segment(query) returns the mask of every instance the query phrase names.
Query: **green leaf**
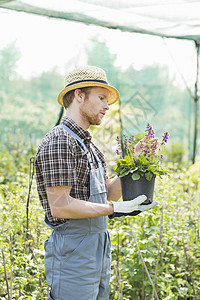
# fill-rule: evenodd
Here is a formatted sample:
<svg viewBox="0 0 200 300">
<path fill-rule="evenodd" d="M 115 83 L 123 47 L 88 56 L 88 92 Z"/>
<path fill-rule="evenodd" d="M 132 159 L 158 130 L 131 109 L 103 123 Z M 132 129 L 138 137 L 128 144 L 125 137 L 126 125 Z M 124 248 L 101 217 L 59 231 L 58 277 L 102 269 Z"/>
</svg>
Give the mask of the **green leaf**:
<svg viewBox="0 0 200 300">
<path fill-rule="evenodd" d="M 147 172 L 146 174 L 145 172 L 145 178 L 149 181 L 152 179 L 153 175 L 151 172 Z"/>
<path fill-rule="evenodd" d="M 143 165 L 147 165 L 149 163 L 147 159 L 146 158 L 142 158 L 142 160 L 141 160 Z"/>
<path fill-rule="evenodd" d="M 127 170 L 122 170 L 124 171 L 120 172 L 119 177 L 120 178 L 125 176 L 129 174 L 129 170 L 125 171 Z"/>
<path fill-rule="evenodd" d="M 133 173 L 132 178 L 133 181 L 139 180 L 140 179 L 140 175 L 137 173 Z"/>
</svg>

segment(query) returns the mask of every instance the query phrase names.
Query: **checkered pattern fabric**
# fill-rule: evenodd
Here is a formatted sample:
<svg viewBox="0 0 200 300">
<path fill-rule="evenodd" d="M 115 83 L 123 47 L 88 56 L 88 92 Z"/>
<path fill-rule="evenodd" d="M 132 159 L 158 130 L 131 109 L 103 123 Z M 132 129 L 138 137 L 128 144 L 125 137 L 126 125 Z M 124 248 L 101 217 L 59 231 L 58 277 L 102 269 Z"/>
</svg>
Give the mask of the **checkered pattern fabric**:
<svg viewBox="0 0 200 300">
<path fill-rule="evenodd" d="M 82 200 L 88 201 L 90 194 L 89 175 L 90 171 L 87 156 L 75 138 L 73 137 L 63 128 L 56 127 L 46 134 L 38 148 L 36 155 L 35 161 L 36 179 L 39 198 L 49 222 L 53 225 L 57 225 L 66 222 L 66 219 L 54 218 L 51 213 L 47 198 L 46 187 L 61 186 L 72 186 L 70 194 L 73 197 Z M 93 163 L 97 167 L 95 158 L 90 148 L 90 144 L 92 143 L 99 158 L 105 170 L 105 178 L 107 178 L 106 171 L 106 166 L 104 157 L 100 150 L 91 142 L 91 136 L 88 131 L 86 131 L 81 128 L 74 122 L 70 118 L 64 117 L 62 123 L 67 126 L 81 138 L 88 149 L 91 155 Z"/>
</svg>

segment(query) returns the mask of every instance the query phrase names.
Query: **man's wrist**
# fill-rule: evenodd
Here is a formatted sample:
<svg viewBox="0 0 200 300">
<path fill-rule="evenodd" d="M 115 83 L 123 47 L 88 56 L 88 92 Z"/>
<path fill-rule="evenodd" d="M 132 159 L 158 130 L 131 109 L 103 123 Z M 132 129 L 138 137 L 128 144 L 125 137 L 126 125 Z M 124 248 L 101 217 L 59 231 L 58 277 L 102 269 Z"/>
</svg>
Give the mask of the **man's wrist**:
<svg viewBox="0 0 200 300">
<path fill-rule="evenodd" d="M 112 215 L 114 212 L 114 206 L 111 200 L 109 203 L 109 207 L 110 211 L 109 215 Z"/>
</svg>

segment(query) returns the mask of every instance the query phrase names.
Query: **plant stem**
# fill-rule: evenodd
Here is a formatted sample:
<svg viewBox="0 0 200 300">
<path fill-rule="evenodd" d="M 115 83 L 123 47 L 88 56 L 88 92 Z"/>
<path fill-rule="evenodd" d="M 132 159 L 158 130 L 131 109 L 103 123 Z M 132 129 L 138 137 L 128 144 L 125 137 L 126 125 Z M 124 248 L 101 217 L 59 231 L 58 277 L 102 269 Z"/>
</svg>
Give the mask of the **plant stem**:
<svg viewBox="0 0 200 300">
<path fill-rule="evenodd" d="M 163 230 L 163 206 L 162 204 L 161 213 L 160 228 L 159 241 L 158 250 L 158 254 L 157 258 L 155 271 L 154 278 L 154 286 L 155 284 L 156 278 L 157 276 L 158 266 L 160 258 L 161 253 L 160 248 L 161 250 L 161 245 Z M 154 290 L 152 293 L 152 300 L 154 299 Z"/>
<path fill-rule="evenodd" d="M 120 254 L 119 245 L 119 223 L 118 221 L 117 226 L 118 237 L 117 252 L 117 266 L 116 268 L 114 264 L 114 268 L 116 276 L 116 277 L 118 284 L 119 289 L 119 293 L 121 296 L 121 300 L 123 300 L 123 294 L 121 286 L 121 281 L 119 271 L 119 262 L 120 256 L 119 252 Z"/>
<path fill-rule="evenodd" d="M 12 264 L 11 266 L 11 278 L 10 291 L 10 299 L 12 299 L 13 283 L 13 275 Z"/>
<path fill-rule="evenodd" d="M 119 289 L 119 293 L 121 297 L 121 300 L 123 300 L 123 294 L 121 286 L 121 279 L 119 273 L 118 266 L 117 269 L 115 265 L 113 265 L 114 267 L 115 272 L 117 281 L 118 283 Z"/>
<path fill-rule="evenodd" d="M 187 265 L 190 275 L 191 283 L 194 295 L 194 298 L 197 300 L 196 293 L 194 286 L 194 281 L 192 275 L 191 269 L 190 266 L 190 262 L 187 254 L 187 250 L 185 244 L 183 236 L 182 238 L 183 246 L 184 250 L 184 254 L 186 261 Z"/>
<path fill-rule="evenodd" d="M 11 300 L 10 296 L 9 287 L 7 274 L 6 267 L 6 262 L 5 257 L 3 249 L 2 252 L 3 262 L 4 272 L 6 283 L 8 298 L 8 300 Z"/>
<path fill-rule="evenodd" d="M 29 224 L 29 207 L 30 197 L 32 185 L 34 174 L 34 157 L 32 157 L 30 158 L 30 162 L 29 179 L 29 188 L 27 200 L 26 209 L 26 240 L 28 240 L 29 236 L 28 238 Z"/>
<path fill-rule="evenodd" d="M 154 283 L 153 283 L 147 268 L 145 263 L 141 252 L 135 236 L 132 229 L 131 228 L 131 233 L 134 239 L 136 246 L 141 258 L 143 264 L 148 277 L 151 284 L 157 300 L 159 300 L 157 293 L 155 289 Z"/>
</svg>

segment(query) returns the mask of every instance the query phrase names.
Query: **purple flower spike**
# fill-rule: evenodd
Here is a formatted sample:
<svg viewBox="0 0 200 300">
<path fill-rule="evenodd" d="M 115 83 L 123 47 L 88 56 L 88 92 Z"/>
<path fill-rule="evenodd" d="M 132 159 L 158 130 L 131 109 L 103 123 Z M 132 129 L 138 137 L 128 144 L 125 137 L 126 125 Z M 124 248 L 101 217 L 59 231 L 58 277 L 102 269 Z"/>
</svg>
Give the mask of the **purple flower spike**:
<svg viewBox="0 0 200 300">
<path fill-rule="evenodd" d="M 149 124 L 149 131 L 153 130 L 152 129 L 152 125 Z"/>
<path fill-rule="evenodd" d="M 163 139 L 161 145 L 165 145 L 163 144 L 167 143 L 169 137 L 169 133 L 167 132 L 165 133 L 164 133 L 163 137 L 162 135 Z"/>
<path fill-rule="evenodd" d="M 153 129 L 152 124 L 151 126 L 148 122 L 147 127 L 148 128 L 144 131 L 147 133 L 144 135 L 150 139 L 155 138 L 155 133 Z"/>
</svg>

